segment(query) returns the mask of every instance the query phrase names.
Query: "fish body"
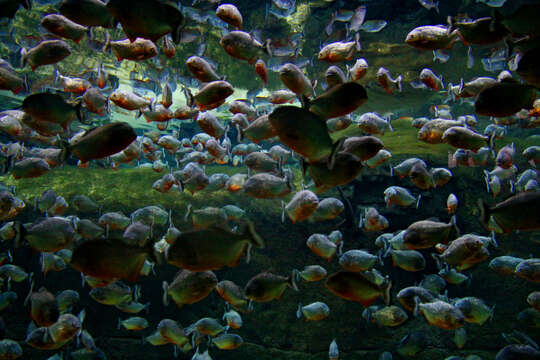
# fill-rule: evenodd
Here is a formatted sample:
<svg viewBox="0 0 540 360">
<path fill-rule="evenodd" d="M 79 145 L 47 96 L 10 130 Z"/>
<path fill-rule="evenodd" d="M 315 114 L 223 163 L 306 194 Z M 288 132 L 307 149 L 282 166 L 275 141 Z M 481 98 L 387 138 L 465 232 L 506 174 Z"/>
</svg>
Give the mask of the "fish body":
<svg viewBox="0 0 540 360">
<path fill-rule="evenodd" d="M 445 243 L 447 242 L 453 228 L 455 228 L 455 224 L 453 220 L 449 224 L 428 220 L 422 220 L 424 221 L 419 221 L 412 224 L 408 227 L 403 237 L 405 246 L 410 249 L 419 249 L 432 247 L 438 243 Z"/>
<path fill-rule="evenodd" d="M 287 287 L 290 287 L 297 291 L 295 279 L 296 275 L 296 271 L 293 271 L 291 275 L 287 277 L 276 275 L 269 272 L 264 272 L 257 275 L 250 279 L 246 285 L 244 291 L 247 298 L 256 302 L 268 302 L 274 300 L 280 301 Z"/>
<path fill-rule="evenodd" d="M 361 58 L 356 60 L 355 64 L 350 68 L 348 68 L 350 76 L 353 81 L 357 81 L 363 78 L 366 74 L 369 67 L 368 63 L 367 62 L 364 58 Z"/>
<path fill-rule="evenodd" d="M 130 281 L 134 281 L 138 278 L 147 256 L 147 251 L 142 248 L 129 246 L 117 241 L 114 242 L 106 240 L 94 240 L 82 243 L 74 248 L 72 258 L 70 265 L 77 270 L 87 275 L 104 280 L 113 280 L 124 279 Z"/>
<path fill-rule="evenodd" d="M 498 83 L 483 89 L 478 95 L 475 101 L 475 112 L 480 115 L 499 117 L 509 116 L 513 115 L 522 109 L 532 109 L 536 97 L 537 90 L 533 86 L 508 81 Z"/>
<path fill-rule="evenodd" d="M 49 218 L 44 218 L 28 227 L 24 231 L 24 237 L 33 249 L 43 252 L 55 252 L 64 248 L 70 245 L 74 238 L 75 232 L 69 220 L 59 217 L 47 217 Z"/>
<path fill-rule="evenodd" d="M 91 160 L 100 159 L 117 153 L 123 150 L 136 139 L 136 134 L 134 130 L 129 124 L 122 122 L 115 122 L 106 124 L 88 131 L 69 146 L 69 150 L 79 159 L 83 162 Z"/>
<path fill-rule="evenodd" d="M 59 9 L 60 13 L 76 23 L 84 26 L 91 27 L 100 26 L 106 28 L 110 28 L 114 27 L 116 23 L 111 14 L 107 11 L 106 4 L 100 0 L 62 0 Z"/>
<path fill-rule="evenodd" d="M 229 24 L 237 29 L 242 29 L 243 19 L 241 14 L 237 7 L 232 4 L 221 4 L 216 10 L 217 17 Z"/>
<path fill-rule="evenodd" d="M 399 326 L 408 320 L 408 316 L 404 310 L 394 305 L 389 306 L 380 307 L 376 306 L 371 306 L 365 309 L 361 316 L 370 323 L 373 323 L 379 326 L 394 327 Z"/>
<path fill-rule="evenodd" d="M 476 153 L 479 149 L 483 147 L 487 144 L 491 146 L 491 138 L 485 136 L 467 128 L 460 126 L 451 127 L 445 130 L 441 138 L 442 141 L 456 148 L 458 148 L 470 150 Z"/>
<path fill-rule="evenodd" d="M 326 122 L 321 118 L 307 110 L 292 106 L 280 106 L 269 115 L 269 119 L 272 126 L 282 142 L 297 153 L 307 158 L 312 162 L 322 160 L 331 154 L 333 150 L 333 142 L 328 133 Z"/>
<path fill-rule="evenodd" d="M 206 84 L 200 89 L 198 93 L 193 96 L 194 103 L 198 106 L 201 111 L 208 110 L 215 108 L 224 103 L 224 102 L 229 96 L 233 94 L 234 90 L 231 84 L 227 82 L 222 80 L 213 81 Z"/>
<path fill-rule="evenodd" d="M 208 296 L 214 289 L 218 281 L 214 273 L 210 271 L 198 272 L 192 272 L 188 270 L 181 270 L 170 284 L 164 281 L 163 286 L 164 293 L 163 298 L 165 304 L 167 303 L 170 296 L 179 308 L 180 307 L 186 304 L 192 304 L 200 301 Z"/>
<path fill-rule="evenodd" d="M 186 61 L 186 65 L 188 69 L 194 76 L 198 80 L 204 83 L 214 81 L 223 80 L 216 72 L 212 65 L 202 58 L 198 56 L 190 56 Z"/>
<path fill-rule="evenodd" d="M 439 300 L 429 303 L 419 303 L 417 307 L 419 312 L 423 314 L 429 324 L 447 330 L 454 330 L 463 326 L 465 322 L 465 319 L 463 314 L 458 308 L 451 304 Z"/>
<path fill-rule="evenodd" d="M 285 63 L 279 70 L 280 79 L 287 88 L 298 96 L 306 95 L 307 97 L 313 93 L 313 88 L 312 84 L 304 73 L 299 67 L 294 64 L 290 63 Z"/>
<path fill-rule="evenodd" d="M 540 222 L 534 211 L 540 204 L 540 195 L 536 192 L 525 192 L 517 194 L 498 204 L 491 208 L 484 204 L 483 207 L 482 220 L 486 225 L 492 217 L 499 227 L 506 233 L 516 230 L 527 231 L 532 231 L 540 229 Z"/>
<path fill-rule="evenodd" d="M 112 50 L 118 61 L 126 60 L 141 61 L 149 59 L 155 57 L 157 54 L 157 48 L 155 44 L 151 41 L 146 39 L 138 38 L 132 42 L 128 39 L 121 40 L 117 41 L 111 41 L 110 46 Z"/>
<path fill-rule="evenodd" d="M 243 186 L 244 192 L 251 197 L 263 199 L 280 198 L 288 194 L 293 190 L 293 186 L 288 178 L 282 178 L 269 173 L 259 173 L 248 178 Z"/>
<path fill-rule="evenodd" d="M 344 82 L 333 87 L 309 102 L 309 111 L 324 119 L 328 119 L 347 115 L 355 110 L 367 101 L 367 92 L 363 86 L 355 82 Z"/>
<path fill-rule="evenodd" d="M 380 67 L 377 73 L 377 79 L 379 83 L 388 94 L 392 95 L 394 88 L 401 92 L 402 90 L 402 76 L 400 75 L 394 79 L 391 74 L 389 70 L 383 67 Z"/>
<path fill-rule="evenodd" d="M 322 302 L 315 302 L 305 306 L 299 304 L 297 312 L 297 318 L 303 318 L 307 321 L 319 321 L 324 319 L 329 316 L 330 310 L 326 304 Z"/>
<path fill-rule="evenodd" d="M 212 227 L 205 229 L 196 229 L 191 231 L 183 232 L 174 244 L 168 247 L 166 254 L 166 259 L 168 263 L 181 268 L 193 271 L 199 271 L 216 270 L 226 266 L 232 267 L 236 266 L 250 244 L 259 247 L 265 246 L 262 239 L 256 234 L 252 225 L 249 225 L 248 229 L 243 233 L 236 233 L 216 227 Z"/>
<path fill-rule="evenodd" d="M 120 23 L 125 33 L 132 43 L 137 37 L 151 40 L 155 44 L 161 37 L 170 33 L 174 42 L 179 44 L 181 37 L 181 31 L 184 25 L 184 17 L 175 4 L 166 1 L 152 0 L 138 0 L 134 1 L 126 0 L 113 0 L 107 2 L 107 9 L 114 19 Z"/>
<path fill-rule="evenodd" d="M 370 306 L 377 298 L 382 297 L 385 302 L 389 302 L 389 293 L 391 286 L 391 282 L 387 280 L 386 284 L 378 285 L 372 282 L 364 273 L 354 272 L 340 271 L 329 276 L 326 281 L 325 285 L 331 292 L 340 297 L 350 301 L 360 302 L 365 307 Z"/>
<path fill-rule="evenodd" d="M 297 222 L 302 221 L 310 217 L 316 209 L 319 203 L 319 200 L 316 194 L 308 190 L 303 190 L 303 191 L 296 193 L 293 197 L 285 207 L 285 212 L 291 220 L 293 224 Z"/>
<path fill-rule="evenodd" d="M 456 30 L 450 32 L 447 27 L 440 25 L 433 26 L 429 25 L 427 26 L 421 26 L 414 29 L 410 32 L 408 34 L 405 41 L 410 46 L 423 50 L 433 50 L 450 49 L 458 39 L 458 31 Z"/>
<path fill-rule="evenodd" d="M 47 40 L 40 43 L 40 44 L 28 50 L 22 49 L 22 64 L 29 64 L 33 71 L 34 70 L 41 66 L 55 64 L 61 61 L 72 53 L 68 44 L 62 40 Z"/>
<path fill-rule="evenodd" d="M 270 53 L 268 45 L 261 43 L 248 33 L 241 31 L 231 31 L 220 39 L 220 44 L 225 51 L 234 58 L 247 61 L 251 64 L 254 64 L 262 55 Z"/>
<path fill-rule="evenodd" d="M 353 41 L 349 42 L 343 42 L 342 41 L 338 42 L 330 43 L 321 49 L 318 55 L 318 59 L 323 61 L 332 62 L 337 62 L 348 61 L 352 60 L 355 49 L 357 43 Z"/>
<path fill-rule="evenodd" d="M 246 312 L 250 311 L 248 303 L 249 299 L 245 298 L 244 290 L 239 286 L 233 282 L 228 280 L 223 280 L 218 283 L 215 288 L 219 295 L 229 304 L 235 309 L 242 312 Z"/>
<path fill-rule="evenodd" d="M 132 92 L 123 90 L 116 90 L 109 96 L 109 100 L 113 102 L 116 105 L 124 109 L 132 111 L 133 110 L 141 110 L 146 107 L 150 106 L 151 101 Z"/>
<path fill-rule="evenodd" d="M 59 14 L 50 14 L 42 18 L 41 25 L 50 32 L 58 36 L 68 39 L 73 40 L 76 44 L 80 41 L 88 29 L 86 26 L 80 25 L 64 16 Z"/>
</svg>

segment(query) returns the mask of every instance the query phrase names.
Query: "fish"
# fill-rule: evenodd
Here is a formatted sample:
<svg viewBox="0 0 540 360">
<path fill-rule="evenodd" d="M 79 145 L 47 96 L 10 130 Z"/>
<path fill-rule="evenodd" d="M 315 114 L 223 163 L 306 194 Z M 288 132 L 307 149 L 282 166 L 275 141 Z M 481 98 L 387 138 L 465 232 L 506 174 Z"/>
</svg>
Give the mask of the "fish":
<svg viewBox="0 0 540 360">
<path fill-rule="evenodd" d="M 360 302 L 365 307 L 369 307 L 374 301 L 380 297 L 387 303 L 389 302 L 389 295 L 392 284 L 392 281 L 387 281 L 381 285 L 374 284 L 363 272 L 353 272 L 341 271 L 328 276 L 328 277 L 325 283 L 326 288 L 336 295 L 350 301 Z"/>
<path fill-rule="evenodd" d="M 9 63 L 5 61 L 1 63 L 0 70 L 0 90 L 7 90 L 11 91 L 15 94 L 18 94 L 19 92 L 24 90 L 25 86 L 25 79 L 17 74 L 17 72 L 13 69 Z"/>
<path fill-rule="evenodd" d="M 368 62 L 363 58 L 361 58 L 356 60 L 355 64 L 351 67 L 350 68 L 347 64 L 347 69 L 350 76 L 353 81 L 358 81 L 364 77 L 367 73 L 369 67 Z"/>
<path fill-rule="evenodd" d="M 221 38 L 220 43 L 222 47 L 231 57 L 247 61 L 251 64 L 255 64 L 256 61 L 264 55 L 271 55 L 272 51 L 270 48 L 270 42 L 261 43 L 248 33 L 236 30 L 230 32 Z"/>
<path fill-rule="evenodd" d="M 352 60 L 355 50 L 359 50 L 360 46 L 358 41 L 344 42 L 343 41 L 331 43 L 321 49 L 318 55 L 318 59 L 322 61 L 332 62 L 330 63 L 348 61 Z"/>
<path fill-rule="evenodd" d="M 95 27 L 100 26 L 106 28 L 111 28 L 116 27 L 117 22 L 108 11 L 105 3 L 100 0 L 62 0 L 62 1 L 59 7 L 59 12 L 66 17 L 76 23 L 88 27 Z"/>
<path fill-rule="evenodd" d="M 41 25 L 50 32 L 60 37 L 72 40 L 78 44 L 82 38 L 88 30 L 87 26 L 80 25 L 64 16 L 59 14 L 49 14 L 41 19 Z"/>
<path fill-rule="evenodd" d="M 499 117 L 509 116 L 513 115 L 522 109 L 532 109 L 536 96 L 536 90 L 533 86 L 512 82 L 502 82 L 483 89 L 478 95 L 474 104 L 476 113 L 480 115 Z"/>
<path fill-rule="evenodd" d="M 328 119 L 347 115 L 355 110 L 367 101 L 367 92 L 363 86 L 355 82 L 346 82 L 334 86 L 322 94 L 311 100 L 307 101 L 309 111 L 324 119 Z"/>
<path fill-rule="evenodd" d="M 454 216 L 448 224 L 435 221 L 427 220 L 419 221 L 414 223 L 409 226 L 403 236 L 404 243 L 406 247 L 412 250 L 417 249 L 429 248 L 434 246 L 439 243 L 447 243 L 452 231 L 452 230 L 459 234 L 459 230 L 456 225 L 456 218 Z"/>
<path fill-rule="evenodd" d="M 175 243 L 168 247 L 165 256 L 169 264 L 193 271 L 203 271 L 220 269 L 225 266 L 233 267 L 237 265 L 241 257 L 247 250 L 253 246 L 260 248 L 264 247 L 264 242 L 255 232 L 253 224 L 247 222 L 247 229 L 242 233 L 237 233 L 217 227 L 210 227 L 206 229 L 197 229 L 182 233 Z M 193 252 L 199 255 L 196 257 L 192 256 Z"/>
<path fill-rule="evenodd" d="M 268 118 L 273 128 L 283 143 L 299 154 L 309 159 L 310 162 L 320 161 L 329 158 L 329 164 L 332 168 L 333 160 L 340 145 L 339 141 L 334 144 L 328 133 L 326 122 L 318 116 L 307 110 L 293 106 L 279 106 L 270 114 Z"/>
<path fill-rule="evenodd" d="M 132 127 L 128 124 L 124 122 L 113 122 L 92 129 L 86 132 L 79 138 L 73 142 L 66 145 L 66 150 L 67 154 L 72 154 L 84 163 L 91 160 L 101 159 L 119 152 L 125 149 L 135 140 L 137 135 Z"/>
<path fill-rule="evenodd" d="M 40 43 L 40 44 L 28 50 L 23 48 L 21 51 L 21 60 L 22 66 L 29 65 L 33 71 L 42 66 L 55 64 L 61 61 L 70 55 L 71 55 L 71 50 L 69 45 L 62 40 L 47 40 Z"/>
<path fill-rule="evenodd" d="M 408 320 L 408 316 L 404 310 L 396 306 L 393 305 L 389 306 L 382 307 L 376 306 L 371 306 L 367 308 L 363 311 L 362 316 L 368 323 L 373 323 L 379 326 L 395 327 L 399 326 Z"/>
<path fill-rule="evenodd" d="M 185 20 L 183 15 L 174 3 L 155 0 L 145 1 L 147 0 L 132 2 L 123 0 L 107 1 L 106 8 L 115 20 L 120 23 L 124 32 L 131 42 L 134 42 L 136 38 L 148 39 L 155 43 L 164 35 L 170 34 L 175 44 L 179 44 L 182 35 L 181 32 L 184 26 Z"/>
<path fill-rule="evenodd" d="M 446 26 L 440 25 L 430 25 L 426 26 L 421 26 L 414 29 L 406 35 L 405 43 L 420 50 L 439 50 L 450 49 L 458 39 L 458 33 L 457 29 L 450 31 Z"/>
<path fill-rule="evenodd" d="M 516 230 L 527 231 L 537 230 L 540 225 L 537 218 L 533 217 L 530 209 L 534 208 L 540 199 L 537 192 L 524 192 L 512 196 L 506 200 L 497 204 L 493 207 L 489 207 L 485 203 L 481 203 L 481 219 L 485 227 L 492 218 L 501 230 L 505 233 L 509 233 Z"/>
<path fill-rule="evenodd" d="M 242 29 L 243 19 L 241 14 L 237 7 L 232 4 L 222 4 L 217 7 L 216 12 L 217 17 L 239 30 Z"/>
<path fill-rule="evenodd" d="M 256 74 L 260 77 L 264 84 L 267 85 L 268 80 L 267 69 L 265 62 L 261 59 L 258 59 L 255 64 L 255 70 Z"/>
<path fill-rule="evenodd" d="M 397 78 L 393 79 L 389 70 L 383 67 L 380 67 L 377 73 L 377 79 L 379 83 L 388 94 L 392 95 L 393 91 L 392 86 L 400 92 L 402 91 L 402 77 L 400 74 Z"/>
<path fill-rule="evenodd" d="M 315 302 L 308 305 L 302 306 L 300 302 L 296 314 L 297 318 L 303 318 L 307 321 L 319 321 L 329 316 L 330 310 L 326 304 L 322 302 Z"/>
<path fill-rule="evenodd" d="M 165 280 L 162 285 L 163 289 L 163 301 L 164 305 L 168 305 L 168 298 L 171 297 L 179 308 L 187 304 L 192 304 L 200 301 L 208 296 L 215 288 L 218 282 L 217 278 L 214 273 L 210 271 L 198 272 L 192 272 L 188 270 L 181 270 L 178 273 L 169 285 Z"/>
<path fill-rule="evenodd" d="M 436 2 L 432 0 L 419 0 L 420 5 L 421 5 L 426 9 L 429 11 L 429 10 L 434 9 L 437 13 L 438 15 L 439 11 L 439 3 L 438 1 Z"/>
<path fill-rule="evenodd" d="M 284 212 L 289 218 L 293 224 L 301 221 L 305 220 L 310 217 L 317 208 L 319 203 L 319 200 L 316 194 L 315 194 L 309 190 L 304 190 L 296 193 L 293 197 L 284 207 Z M 282 220 L 284 220 L 284 216 L 282 214 Z"/>
<path fill-rule="evenodd" d="M 223 80 L 223 77 L 220 77 L 216 72 L 213 66 L 203 58 L 196 56 L 190 56 L 186 61 L 186 65 L 188 69 L 194 76 L 198 80 L 204 83 L 214 81 Z"/>
<path fill-rule="evenodd" d="M 241 336 L 240 336 L 236 334 L 222 334 L 212 339 L 212 343 L 218 348 L 222 350 L 232 350 L 236 349 L 241 346 L 244 342 L 244 341 Z"/>
<path fill-rule="evenodd" d="M 281 300 L 287 287 L 289 287 L 296 291 L 299 291 L 296 283 L 297 270 L 293 270 L 290 276 L 286 277 L 267 272 L 263 272 L 256 275 L 249 280 L 244 289 L 245 297 L 256 302 L 268 302 L 274 300 Z"/>
<path fill-rule="evenodd" d="M 72 258 L 70 265 L 75 269 L 87 275 L 104 280 L 115 280 L 124 279 L 130 281 L 136 281 L 138 278 L 148 254 L 148 250 L 138 247 L 134 247 L 126 245 L 120 242 L 112 242 L 105 239 L 89 241 L 80 244 L 74 248 Z"/>
<path fill-rule="evenodd" d="M 152 41 L 142 38 L 138 38 L 133 41 L 127 39 L 115 41 L 111 41 L 109 45 L 112 51 L 116 57 L 118 61 L 126 60 L 141 61 L 150 59 L 154 57 L 158 54 L 156 45 Z"/>
</svg>

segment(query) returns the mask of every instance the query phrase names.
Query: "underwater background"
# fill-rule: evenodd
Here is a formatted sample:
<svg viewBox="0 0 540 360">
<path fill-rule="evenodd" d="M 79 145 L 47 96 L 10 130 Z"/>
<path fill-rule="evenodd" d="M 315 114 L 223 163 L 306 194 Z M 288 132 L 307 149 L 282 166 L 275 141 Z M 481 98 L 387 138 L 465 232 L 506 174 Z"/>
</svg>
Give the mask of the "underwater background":
<svg viewBox="0 0 540 360">
<path fill-rule="evenodd" d="M 20 66 L 22 48 L 32 48 L 48 37 L 40 22 L 44 15 L 58 12 L 60 1 L 33 0 L 31 11 L 21 7 L 12 19 L 2 19 L 0 26 L 0 56 L 25 77 L 25 94 L 0 91 L 0 111 L 20 109 L 27 94 L 59 88 L 56 71 L 64 76 L 89 78 L 101 68 L 108 74 L 110 90 L 129 89 L 149 99 L 161 99 L 164 84 L 173 84 L 173 109 L 190 104 L 183 87 L 196 93 L 201 85 L 186 68 L 186 59 L 195 54 L 213 61 L 217 70 L 235 89 L 225 104 L 212 111 L 223 125 L 231 122 L 233 116 L 226 103 L 245 98 L 260 113 L 273 110 L 271 104 L 260 110 L 255 102 L 284 87 L 279 75 L 281 64 L 295 62 L 311 80 L 319 79 L 317 94 L 323 93 L 324 74 L 329 64 L 316 58 L 323 45 L 351 38 L 345 22 L 335 21 L 330 35 L 327 27 L 332 18 L 366 5 L 366 19 L 387 21 L 382 30 L 360 32 L 361 50 L 355 52 L 353 59 L 340 63 L 343 72 L 361 57 L 370 64 L 366 75 L 359 81 L 367 90 L 367 101 L 354 112 L 350 127 L 330 133 L 332 140 L 366 134 L 354 122 L 362 113 L 375 112 L 391 117 L 392 131 L 376 134 L 392 157 L 383 167 L 364 167 L 356 180 L 316 195 L 320 198 L 339 198 L 346 207 L 338 217 L 323 222 L 282 220 L 282 202 L 286 203 L 309 182 L 296 158 L 279 165 L 292 170 L 294 190 L 282 197 L 259 199 L 226 189 L 190 192 L 177 186 L 165 193 L 152 189 L 156 181 L 186 165 L 182 155 L 163 152 L 161 167 L 145 156 L 125 164 L 113 164 L 107 159 L 93 161 L 84 169 L 72 157 L 39 177 L 16 179 L 7 171 L 0 180 L 26 207 L 2 223 L 30 224 L 44 216 L 37 203 L 44 192 L 51 189 L 69 204 L 58 216 L 88 219 L 97 224 L 103 213 L 120 212 L 128 217 L 136 210 L 153 205 L 160 207 L 182 233 L 193 227 L 187 210 L 236 205 L 244 211 L 265 243 L 264 249 L 252 248 L 249 264 L 243 255 L 236 267 L 224 267 L 214 271 L 219 281 L 229 279 L 243 288 L 252 277 L 264 271 L 286 276 L 309 265 L 322 265 L 330 275 L 340 271 L 339 254 L 327 260 L 310 251 L 305 241 L 313 234 L 328 234 L 337 229 L 343 234 L 343 250 L 360 249 L 376 254 L 381 251 L 375 240 L 383 233 L 396 233 L 417 221 L 431 219 L 448 223 L 451 218 L 445 204 L 450 193 L 460 198 L 455 214 L 460 232 L 491 236 L 480 220 L 479 199 L 493 206 L 512 195 L 509 182 L 496 197 L 486 191 L 484 173 L 495 165 L 491 157 L 485 166 L 459 166 L 451 168 L 452 178 L 446 185 L 424 190 L 388 170 L 409 158 L 421 158 L 431 168 L 449 168 L 449 155 L 456 150 L 449 145 L 420 142 L 412 122 L 419 117 L 435 118 L 434 107 L 448 104 L 448 90 L 417 89 L 409 85 L 426 66 L 441 76 L 446 87 L 481 76 L 496 77 L 501 70 L 508 69 L 507 62 L 494 70 L 485 64 L 496 60 L 497 52 L 505 49 L 505 42 L 473 46 L 474 65 L 469 66 L 468 47 L 459 41 L 444 53 L 450 57 L 446 62 L 435 61 L 432 51 L 417 50 L 404 42 L 407 33 L 418 26 L 447 24 L 447 16 L 465 15 L 473 19 L 493 15 L 502 8 L 505 15 L 535 1 L 509 0 L 500 8 L 472 0 L 442 0 L 437 11 L 427 9 L 418 0 L 314 1 L 231 1 L 243 15 L 243 29 L 263 39 L 285 42 L 286 56 L 265 57 L 269 78 L 266 86 L 255 73 L 253 64 L 230 57 L 219 44 L 227 24 L 189 19 L 186 27 L 195 34 L 192 41 L 175 44 L 176 54 L 171 59 L 161 53 L 147 61 L 118 60 L 104 48 L 107 32 L 114 41 L 125 37 L 120 26 L 111 30 L 95 26 L 77 45 L 70 40 L 71 55 L 54 65 L 41 66 L 34 71 Z M 539 231 L 517 231 L 496 235 L 498 247 L 489 246 L 489 258 L 462 272 L 469 278 L 459 285 L 446 284 L 437 295 L 453 299 L 478 297 L 494 310 L 491 318 L 481 325 L 466 322 L 466 344 L 458 349 L 454 331 L 430 325 L 422 315 L 407 311 L 408 319 L 395 328 L 366 321 L 363 304 L 338 297 L 326 288 L 324 280 L 310 283 L 297 278 L 298 292 L 288 287 L 280 300 L 253 304 L 253 310 L 242 314 L 243 327 L 228 331 L 242 336 L 243 344 L 235 350 L 221 350 L 205 339 L 198 346 L 214 359 L 327 359 L 331 342 L 336 338 L 340 359 L 380 359 L 383 352 L 390 352 L 394 358 L 437 359 L 475 355 L 482 359 L 493 359 L 508 342 L 501 334 L 525 334 L 534 341 L 540 340 L 540 313 L 527 303 L 527 296 L 538 289 L 538 283 L 512 275 L 500 275 L 488 266 L 493 258 L 508 255 L 523 259 L 534 258 L 540 249 Z M 16 247 L 11 239 L 1 243 L 3 252 L 10 251 L 11 261 L 33 275 L 34 291 L 43 286 L 53 295 L 69 288 L 78 292 L 81 298 L 69 311 L 76 316 L 83 308 L 86 313 L 82 328 L 92 336 L 99 351 L 76 352 L 86 347 L 77 337 L 58 349 L 42 351 L 26 344 L 31 307 L 24 303 L 30 287 L 29 281 L 11 282 L 10 289 L 19 296 L 0 313 L 5 324 L 5 338 L 17 341 L 23 349 L 22 359 L 48 359 L 61 353 L 64 359 L 173 359 L 173 345 L 153 346 L 144 339 L 154 333 L 160 320 L 173 319 L 185 328 L 205 317 L 221 320 L 228 307 L 216 290 L 197 303 L 177 307 L 174 302 L 163 305 L 162 281 L 172 282 L 179 268 L 161 260 L 149 275 L 139 277 L 140 303 L 151 305 L 137 315 L 147 320 L 149 326 L 137 332 L 118 326 L 118 320 L 136 316 L 93 300 L 88 284 L 81 284 L 81 273 L 70 266 L 43 274 L 41 263 L 42 254 L 26 244 Z M 431 249 L 419 249 L 426 262 L 423 270 L 412 272 L 393 266 L 389 256 L 374 267 L 391 280 L 391 304 L 400 306 L 396 293 L 409 286 L 418 286 L 427 275 L 440 273 Z M 70 134 L 115 121 L 128 122 L 140 138 L 157 127 L 135 111 L 127 111 L 112 104 L 104 117 L 86 112 L 86 122 L 73 121 Z M 528 147 L 539 145 L 540 129 L 506 126 L 504 138 L 494 140 L 497 150 L 513 142 L 517 155 L 513 162 L 519 172 L 532 167 L 521 154 Z M 188 140 L 202 131 L 195 119 L 172 119 L 158 133 Z M 419 207 L 386 206 L 384 191 L 391 186 L 407 187 L 416 198 L 421 193 Z M 298 304 L 307 305 L 318 300 L 330 308 L 330 316 L 320 321 L 308 321 L 297 317 Z M 390 225 L 382 231 L 366 231 L 358 220 L 366 208 L 375 207 Z M 223 164 L 203 164 L 206 175 L 248 173 L 240 158 L 234 166 L 231 154 Z M 381 66 L 402 77 L 402 90 L 390 95 L 379 85 L 377 71 Z M 199 16 L 215 13 L 216 1 L 182 1 L 179 9 L 196 9 Z M 475 113 L 473 104 L 457 100 L 450 103 L 453 118 Z M 82 211 L 72 204 L 76 195 L 86 195 L 98 205 L 100 210 Z M 171 224 L 166 221 L 152 223 L 151 241 L 159 241 Z M 194 350 L 174 352 L 178 359 L 206 358 Z M 487 116 L 478 116 L 474 128 L 480 132 L 493 121 Z M 7 145 L 18 141 L 2 128 L 0 143 Z M 262 150 L 281 143 L 277 138 L 258 142 Z M 228 132 L 233 147 L 240 143 L 233 125 Z M 397 350 L 406 346 L 417 349 L 406 356 Z M 47 147 L 30 143 L 26 147 Z M 381 298 L 373 304 L 384 306 Z"/>
</svg>

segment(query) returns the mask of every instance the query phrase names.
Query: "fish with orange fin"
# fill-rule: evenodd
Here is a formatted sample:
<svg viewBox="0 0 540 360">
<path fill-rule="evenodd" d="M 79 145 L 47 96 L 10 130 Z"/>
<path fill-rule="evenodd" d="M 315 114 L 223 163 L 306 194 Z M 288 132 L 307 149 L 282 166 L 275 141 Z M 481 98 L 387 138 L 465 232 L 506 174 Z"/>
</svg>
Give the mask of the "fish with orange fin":
<svg viewBox="0 0 540 360">
<path fill-rule="evenodd" d="M 391 281 L 385 280 L 381 285 L 374 282 L 369 275 L 363 272 L 356 272 L 340 271 L 329 276 L 327 279 L 325 284 L 326 288 L 336 295 L 347 300 L 361 303 L 365 307 L 370 306 L 374 301 L 380 297 L 388 304 L 390 300 Z"/>
<path fill-rule="evenodd" d="M 258 76 L 262 79 L 265 85 L 267 84 L 267 70 L 265 62 L 261 59 L 259 59 L 255 64 L 255 71 Z"/>
</svg>

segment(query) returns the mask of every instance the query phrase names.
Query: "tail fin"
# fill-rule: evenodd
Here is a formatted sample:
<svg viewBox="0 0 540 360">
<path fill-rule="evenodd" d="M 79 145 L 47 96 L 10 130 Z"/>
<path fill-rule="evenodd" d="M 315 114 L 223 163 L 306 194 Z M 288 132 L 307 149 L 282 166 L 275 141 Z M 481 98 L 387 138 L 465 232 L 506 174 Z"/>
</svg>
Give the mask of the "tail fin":
<svg viewBox="0 0 540 360">
<path fill-rule="evenodd" d="M 392 281 L 389 280 L 387 284 L 383 287 L 384 292 L 382 295 L 384 301 L 386 305 L 389 305 L 391 301 L 391 295 Z"/>
<path fill-rule="evenodd" d="M 298 276 L 298 270 L 294 269 L 293 269 L 288 279 L 288 285 L 293 289 L 296 291 L 299 291 L 298 286 L 297 288 L 296 280 Z"/>
<path fill-rule="evenodd" d="M 484 226 L 487 227 L 488 227 L 490 215 L 490 211 L 489 207 L 485 202 L 480 199 L 478 200 L 478 204 L 480 212 L 480 219 Z"/>
<path fill-rule="evenodd" d="M 395 80 L 396 87 L 400 93 L 401 91 L 402 93 L 402 79 L 403 79 L 402 75 L 399 75 Z"/>
<path fill-rule="evenodd" d="M 259 248 L 264 248 L 265 244 L 264 245 L 264 240 L 258 235 L 255 229 L 253 222 L 248 220 L 247 222 L 246 220 L 247 229 L 251 237 L 251 241 L 253 245 L 257 246 Z"/>
<path fill-rule="evenodd" d="M 457 237 L 461 236 L 460 235 L 460 230 L 457 225 L 457 219 L 456 215 L 453 215 L 450 221 L 450 225 L 452 226 L 456 233 Z"/>
<path fill-rule="evenodd" d="M 163 291 L 162 302 L 164 306 L 167 306 L 169 304 L 168 291 L 168 283 L 165 281 L 163 281 L 162 286 Z"/>
<path fill-rule="evenodd" d="M 328 169 L 331 170 L 334 168 L 335 162 L 336 157 L 339 151 L 341 150 L 346 139 L 346 137 L 343 137 L 334 143 L 331 153 L 329 156 L 328 161 Z"/>
<path fill-rule="evenodd" d="M 302 316 L 302 304 L 300 303 L 299 302 L 296 314 L 296 315 L 299 320 Z"/>
</svg>

